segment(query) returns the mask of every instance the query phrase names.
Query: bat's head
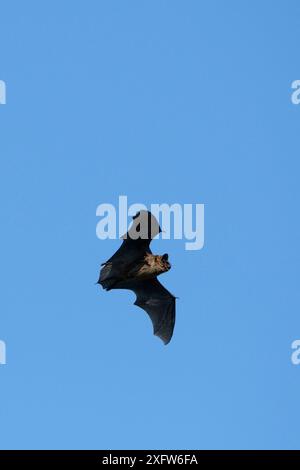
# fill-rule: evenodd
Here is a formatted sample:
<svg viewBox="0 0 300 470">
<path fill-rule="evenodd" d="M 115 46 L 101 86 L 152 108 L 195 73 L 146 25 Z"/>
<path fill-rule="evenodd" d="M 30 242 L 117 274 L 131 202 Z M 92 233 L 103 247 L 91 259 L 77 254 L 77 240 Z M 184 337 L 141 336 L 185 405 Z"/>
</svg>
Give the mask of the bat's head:
<svg viewBox="0 0 300 470">
<path fill-rule="evenodd" d="M 166 272 L 167 271 L 171 269 L 171 265 L 168 259 L 169 259 L 169 255 L 167 253 L 163 255 L 162 254 L 161 261 Z"/>
<path fill-rule="evenodd" d="M 144 259 L 144 264 L 140 267 L 138 275 L 143 277 L 152 278 L 168 271 L 171 269 L 171 265 L 168 260 L 168 254 L 160 255 L 155 255 L 147 253 Z"/>
<path fill-rule="evenodd" d="M 122 238 L 126 239 L 129 238 L 133 240 L 141 239 L 150 240 L 154 238 L 157 235 L 162 232 L 162 231 L 156 218 L 153 216 L 151 212 L 145 210 L 141 210 L 133 217 L 133 221 L 131 226 L 128 231 Z"/>
</svg>

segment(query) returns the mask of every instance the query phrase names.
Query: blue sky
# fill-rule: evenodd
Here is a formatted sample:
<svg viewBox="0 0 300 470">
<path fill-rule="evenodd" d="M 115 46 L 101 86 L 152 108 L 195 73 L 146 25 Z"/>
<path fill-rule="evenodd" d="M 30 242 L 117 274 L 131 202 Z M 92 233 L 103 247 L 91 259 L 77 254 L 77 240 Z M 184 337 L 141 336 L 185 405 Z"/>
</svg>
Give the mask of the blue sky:
<svg viewBox="0 0 300 470">
<path fill-rule="evenodd" d="M 0 31 L 1 54 L 0 77 L 7 85 L 7 104 L 0 107 L 0 153 L 1 255 L 0 338 L 7 344 L 7 365 L 0 367 L 0 447 L 5 449 L 54 448 L 146 449 L 165 448 L 229 449 L 234 448 L 299 448 L 299 404 L 300 366 L 291 365 L 291 341 L 300 338 L 299 249 L 299 142 L 300 106 L 291 104 L 291 81 L 300 79 L 299 58 L 300 5 L 297 1 L 133 1 L 20 2 L 12 0 L 1 4 Z M 174 338 L 166 348 L 152 333 L 150 322 L 145 313 L 133 305 L 134 295 L 129 292 L 104 292 L 95 285 L 100 263 L 107 259 L 119 245 L 119 241 L 96 239 L 96 205 L 105 202 L 116 204 L 121 193 L 127 195 L 129 203 L 205 203 L 205 247 L 199 251 L 186 251 L 182 240 L 155 240 L 152 249 L 158 253 L 169 252 L 173 269 L 161 279 L 166 287 L 179 297 Z"/>
</svg>

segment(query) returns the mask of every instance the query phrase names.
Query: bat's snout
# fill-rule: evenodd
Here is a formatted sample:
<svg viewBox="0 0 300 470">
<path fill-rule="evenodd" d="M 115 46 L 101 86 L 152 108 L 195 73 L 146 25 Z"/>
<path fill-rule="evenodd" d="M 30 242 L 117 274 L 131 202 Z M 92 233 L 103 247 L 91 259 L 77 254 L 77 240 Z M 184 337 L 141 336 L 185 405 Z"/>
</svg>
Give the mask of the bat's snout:
<svg viewBox="0 0 300 470">
<path fill-rule="evenodd" d="M 167 253 L 166 252 L 163 256 L 162 254 L 161 260 L 162 258 L 163 265 L 166 271 L 170 270 L 171 269 L 171 265 L 168 259 L 169 257 Z"/>
</svg>

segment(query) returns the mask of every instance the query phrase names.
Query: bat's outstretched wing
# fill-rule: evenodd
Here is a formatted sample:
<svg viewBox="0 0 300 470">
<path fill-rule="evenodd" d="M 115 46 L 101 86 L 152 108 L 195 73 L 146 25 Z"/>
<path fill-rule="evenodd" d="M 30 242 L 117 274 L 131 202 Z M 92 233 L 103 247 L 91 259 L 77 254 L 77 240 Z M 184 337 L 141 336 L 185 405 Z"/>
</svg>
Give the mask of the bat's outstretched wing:
<svg viewBox="0 0 300 470">
<path fill-rule="evenodd" d="M 175 298 L 156 278 L 148 280 L 138 280 L 124 281 L 124 283 L 119 284 L 118 288 L 131 289 L 136 295 L 136 300 L 134 304 L 145 310 L 150 317 L 153 325 L 154 334 L 160 338 L 165 344 L 169 343 L 172 337 L 175 323 Z"/>
<path fill-rule="evenodd" d="M 104 289 L 109 290 L 125 277 L 132 265 L 143 259 L 146 253 L 151 253 L 150 246 L 152 238 L 162 231 L 155 217 L 149 211 L 141 210 L 133 218 L 133 223 L 129 231 L 122 237 L 123 241 L 119 248 L 102 266 L 99 277 L 98 283 L 101 284 Z"/>
<path fill-rule="evenodd" d="M 121 246 L 109 260 L 102 264 L 98 282 L 104 289 L 109 290 L 118 282 L 124 278 L 132 265 L 143 259 L 146 253 L 151 253 L 149 246 L 149 241 L 144 242 L 140 240 L 132 241 L 134 240 L 124 240 Z"/>
</svg>

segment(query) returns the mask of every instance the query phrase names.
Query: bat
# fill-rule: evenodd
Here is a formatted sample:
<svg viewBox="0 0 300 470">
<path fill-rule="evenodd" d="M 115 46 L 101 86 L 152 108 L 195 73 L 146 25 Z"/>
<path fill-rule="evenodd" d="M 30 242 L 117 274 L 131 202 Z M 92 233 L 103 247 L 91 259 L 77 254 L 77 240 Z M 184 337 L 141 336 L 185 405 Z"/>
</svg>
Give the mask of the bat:
<svg viewBox="0 0 300 470">
<path fill-rule="evenodd" d="M 168 258 L 168 254 L 160 255 L 153 255 L 150 248 L 150 244 L 153 238 L 162 231 L 156 219 L 150 212 L 144 210 L 138 212 L 133 218 L 133 222 L 131 227 L 127 233 L 122 237 L 123 241 L 119 249 L 114 253 L 112 257 L 102 264 L 98 282 L 107 291 L 114 289 L 127 289 L 133 291 L 137 297 L 134 304 L 146 311 L 152 322 L 154 335 L 158 336 L 165 344 L 169 343 L 172 337 L 175 324 L 175 308 L 176 298 L 161 284 L 156 277 L 170 270 L 171 266 Z"/>
</svg>

